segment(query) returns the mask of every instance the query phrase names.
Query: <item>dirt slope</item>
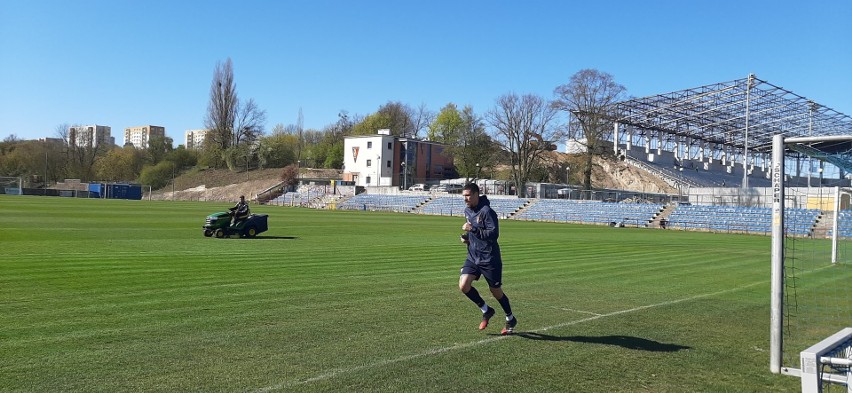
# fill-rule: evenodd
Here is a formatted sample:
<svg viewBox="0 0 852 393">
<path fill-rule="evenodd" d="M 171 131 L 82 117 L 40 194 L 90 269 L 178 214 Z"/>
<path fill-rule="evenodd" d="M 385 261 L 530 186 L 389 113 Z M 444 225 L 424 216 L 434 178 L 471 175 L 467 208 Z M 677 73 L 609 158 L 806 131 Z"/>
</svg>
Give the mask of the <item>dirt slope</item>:
<svg viewBox="0 0 852 393">
<path fill-rule="evenodd" d="M 236 201 L 240 195 L 245 195 L 247 199 L 254 200 L 258 193 L 280 184 L 279 176 L 282 168 L 274 168 L 244 172 L 238 172 L 222 169 L 195 170 L 181 175 L 174 181 L 174 193 L 171 185 L 159 190 L 154 190 L 149 196 L 146 191 L 144 198 L 154 200 L 231 201 Z M 596 159 L 593 166 L 592 181 L 596 188 L 618 189 L 654 193 L 672 193 L 676 191 L 662 180 L 643 170 L 619 161 Z M 319 170 L 303 169 L 302 176 L 318 178 L 340 178 L 340 170 Z"/>
</svg>

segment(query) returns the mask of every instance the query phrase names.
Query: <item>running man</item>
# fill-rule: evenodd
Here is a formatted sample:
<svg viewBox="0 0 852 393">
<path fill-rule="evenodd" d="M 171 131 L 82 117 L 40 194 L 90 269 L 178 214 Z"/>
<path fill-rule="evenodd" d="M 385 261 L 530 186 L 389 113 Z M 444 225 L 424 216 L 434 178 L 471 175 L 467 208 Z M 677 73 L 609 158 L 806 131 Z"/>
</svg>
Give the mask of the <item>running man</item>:
<svg viewBox="0 0 852 393">
<path fill-rule="evenodd" d="M 473 281 L 478 280 L 480 276 L 484 277 L 493 296 L 498 302 L 506 315 L 506 324 L 500 333 L 504 335 L 513 333 L 517 320 L 512 313 L 509 299 L 502 290 L 502 260 L 498 242 L 499 232 L 497 213 L 490 208 L 490 203 L 486 196 L 480 196 L 479 187 L 473 183 L 468 183 L 463 189 L 462 193 L 467 207 L 464 212 L 466 221 L 462 228 L 464 232 L 461 237 L 461 241 L 467 245 L 467 257 L 461 271 L 459 282 L 459 290 L 481 309 L 483 317 L 478 329 L 482 330 L 487 327 L 490 319 L 495 313 L 495 309 L 489 306 L 472 285 Z"/>
</svg>

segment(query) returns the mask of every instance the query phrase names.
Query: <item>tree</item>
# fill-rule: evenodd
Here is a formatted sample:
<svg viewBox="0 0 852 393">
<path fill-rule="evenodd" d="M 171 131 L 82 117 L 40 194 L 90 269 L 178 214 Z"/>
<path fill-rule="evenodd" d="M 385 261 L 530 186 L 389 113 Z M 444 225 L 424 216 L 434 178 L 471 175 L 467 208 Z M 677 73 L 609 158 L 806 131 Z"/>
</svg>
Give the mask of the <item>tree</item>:
<svg viewBox="0 0 852 393">
<path fill-rule="evenodd" d="M 414 134 L 414 123 L 411 117 L 412 109 L 408 106 L 398 101 L 393 102 L 389 102 L 379 108 L 376 113 L 382 115 L 389 123 L 387 127 L 384 127 L 390 129 L 392 135 L 406 136 Z"/>
<path fill-rule="evenodd" d="M 19 141 L 13 135 L 3 140 L 0 144 L 0 176 L 26 176 L 28 171 L 27 166 L 27 156 L 29 155 L 26 148 L 23 143 Z"/>
<path fill-rule="evenodd" d="M 151 164 L 156 164 L 163 160 L 173 149 L 173 142 L 172 138 L 168 137 L 152 136 L 148 142 L 148 146 L 146 150 Z"/>
<path fill-rule="evenodd" d="M 338 115 L 338 121 L 324 130 L 324 136 L 321 143 L 323 151 L 325 155 L 325 160 L 323 163 L 323 168 L 342 168 L 344 161 L 344 140 L 346 136 L 351 135 L 354 125 L 354 121 L 349 118 L 348 112 L 342 110 Z"/>
<path fill-rule="evenodd" d="M 111 181 L 135 181 L 139 177 L 145 160 L 143 151 L 138 150 L 131 145 L 123 147 L 115 147 L 99 158 L 95 165 L 95 173 L 98 180 Z"/>
<path fill-rule="evenodd" d="M 282 169 L 282 171 L 279 177 L 285 185 L 290 187 L 297 186 L 299 181 L 299 168 L 295 165 L 288 165 Z"/>
<path fill-rule="evenodd" d="M 179 145 L 178 148 L 173 150 L 168 153 L 164 159 L 165 160 L 173 162 L 177 168 L 186 168 L 195 166 L 197 163 L 197 152 L 194 150 L 186 149 L 183 145 Z"/>
<path fill-rule="evenodd" d="M 230 170 L 236 169 L 238 159 L 243 158 L 248 160 L 252 150 L 251 146 L 263 133 L 263 129 L 266 118 L 265 111 L 261 110 L 252 98 L 242 104 L 238 96 L 234 80 L 232 63 L 230 57 L 223 63 L 217 63 L 210 89 L 210 100 L 204 123 L 207 129 L 210 143 L 205 143 L 205 148 L 220 152 L 224 161 Z"/>
<path fill-rule="evenodd" d="M 352 134 L 357 135 L 370 135 L 375 134 L 378 129 L 389 129 L 392 135 L 407 137 L 416 136 L 419 132 L 429 124 L 431 114 L 426 110 L 425 106 L 421 106 L 419 110 L 414 110 L 408 106 L 398 102 L 389 102 L 379 107 L 375 113 L 367 116 L 360 122 L 356 122 L 352 130 Z"/>
<path fill-rule="evenodd" d="M 415 139 L 419 139 L 420 132 L 428 128 L 435 118 L 435 114 L 427 108 L 425 103 L 423 103 L 416 109 L 409 111 L 409 117 L 412 123 L 411 132 L 413 133 L 409 136 Z"/>
<path fill-rule="evenodd" d="M 169 161 L 163 161 L 153 166 L 145 166 L 142 170 L 139 179 L 142 184 L 150 185 L 154 189 L 159 189 L 164 187 L 172 181 L 175 173 L 175 164 Z"/>
<path fill-rule="evenodd" d="M 585 69 L 579 71 L 572 76 L 568 84 L 561 85 L 555 88 L 554 93 L 557 97 L 553 104 L 556 109 L 569 113 L 569 119 L 574 118 L 576 122 L 568 121 L 568 135 L 585 146 L 586 150 L 583 168 L 583 178 L 584 188 L 588 190 L 592 189 L 591 178 L 593 157 L 603 155 L 605 150 L 602 144 L 605 134 L 611 132 L 613 126 L 610 120 L 612 106 L 625 98 L 626 89 L 621 85 L 615 82 L 612 75 L 593 69 Z"/>
<path fill-rule="evenodd" d="M 444 151 L 453 157 L 455 166 L 459 174 L 467 178 L 478 178 L 484 167 L 494 165 L 494 147 L 491 138 L 487 135 L 482 119 L 475 114 L 472 107 L 466 106 L 462 111 L 458 110 L 455 104 L 450 103 L 443 108 L 430 124 L 427 135 L 430 140 L 442 143 L 446 146 Z"/>
<path fill-rule="evenodd" d="M 438 142 L 447 145 L 454 145 L 460 137 L 460 134 L 465 125 L 455 104 L 449 103 L 440 111 L 428 128 L 427 137 L 430 141 Z"/>
<path fill-rule="evenodd" d="M 296 135 L 281 132 L 270 135 L 260 138 L 258 155 L 262 157 L 264 167 L 271 168 L 277 168 L 284 167 L 288 165 L 296 163 L 297 159 L 298 140 Z"/>
<path fill-rule="evenodd" d="M 386 114 L 375 113 L 364 117 L 364 119 L 353 126 L 352 131 L 352 135 L 374 135 L 380 129 L 391 129 L 391 133 L 395 133 L 391 127 L 392 121 Z"/>
<path fill-rule="evenodd" d="M 94 168 L 96 160 L 108 151 L 113 147 L 102 141 L 96 141 L 96 136 L 97 130 L 93 127 L 77 125 L 58 130 L 57 131 L 63 140 L 66 147 L 67 169 L 67 174 L 80 179 L 85 182 L 93 180 L 95 174 Z"/>
<path fill-rule="evenodd" d="M 480 178 L 482 171 L 493 167 L 497 162 L 499 148 L 487 133 L 483 119 L 475 114 L 472 107 L 466 106 L 460 114 L 463 125 L 457 145 L 452 147 L 451 150 L 454 154 L 456 165 L 460 174 L 468 178 Z"/>
<path fill-rule="evenodd" d="M 562 139 L 559 129 L 553 125 L 556 112 L 553 106 L 542 98 L 531 94 L 521 96 L 511 93 L 499 97 L 495 108 L 488 112 L 486 116 L 489 122 L 494 129 L 497 141 L 508 154 L 510 158 L 512 177 L 520 196 L 526 196 L 526 189 L 525 185 L 529 178 L 530 173 L 537 163 L 542 152 L 552 149 L 554 141 Z"/>
</svg>

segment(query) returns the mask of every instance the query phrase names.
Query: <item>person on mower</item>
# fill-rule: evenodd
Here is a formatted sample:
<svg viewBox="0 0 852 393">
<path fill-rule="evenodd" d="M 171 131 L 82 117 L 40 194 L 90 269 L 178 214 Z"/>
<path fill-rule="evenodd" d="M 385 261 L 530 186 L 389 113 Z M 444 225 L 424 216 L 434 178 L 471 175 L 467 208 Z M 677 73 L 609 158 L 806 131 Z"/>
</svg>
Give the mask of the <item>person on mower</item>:
<svg viewBox="0 0 852 393">
<path fill-rule="evenodd" d="M 232 221 L 231 225 L 234 226 L 240 222 L 245 220 L 250 214 L 250 210 L 245 200 L 245 197 L 241 195 L 240 200 L 235 206 L 228 209 L 232 217 Z"/>
</svg>

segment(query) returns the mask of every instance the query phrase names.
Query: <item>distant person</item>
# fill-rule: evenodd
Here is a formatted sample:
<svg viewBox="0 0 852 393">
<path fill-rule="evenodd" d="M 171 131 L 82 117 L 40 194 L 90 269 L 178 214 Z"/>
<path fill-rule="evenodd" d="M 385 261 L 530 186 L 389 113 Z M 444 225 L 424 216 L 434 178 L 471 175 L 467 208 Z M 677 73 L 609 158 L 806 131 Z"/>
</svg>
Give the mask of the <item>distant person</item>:
<svg viewBox="0 0 852 393">
<path fill-rule="evenodd" d="M 490 319 L 495 313 L 495 309 L 487 305 L 476 289 L 472 285 L 473 281 L 478 280 L 480 276 L 484 277 L 494 298 L 498 301 L 506 316 L 506 323 L 500 334 L 506 335 L 512 333 L 518 321 L 512 313 L 509 299 L 502 290 L 502 260 L 498 241 L 499 233 L 498 218 L 496 212 L 490 208 L 490 203 L 486 196 L 480 196 L 479 187 L 473 183 L 468 183 L 463 189 L 462 194 L 467 206 L 464 212 L 466 221 L 462 228 L 464 232 L 461 237 L 461 241 L 467 245 L 467 257 L 461 270 L 459 285 L 459 290 L 481 309 L 483 316 L 479 327 L 480 331 L 487 327 Z"/>
<path fill-rule="evenodd" d="M 667 222 L 668 221 L 664 218 L 660 220 L 659 223 L 661 229 L 666 229 Z"/>
<path fill-rule="evenodd" d="M 230 208 L 229 211 L 232 217 L 232 226 L 236 225 L 240 222 L 246 219 L 250 214 L 250 210 L 248 205 L 245 200 L 245 196 L 241 195 L 239 200 L 234 207 Z"/>
</svg>

